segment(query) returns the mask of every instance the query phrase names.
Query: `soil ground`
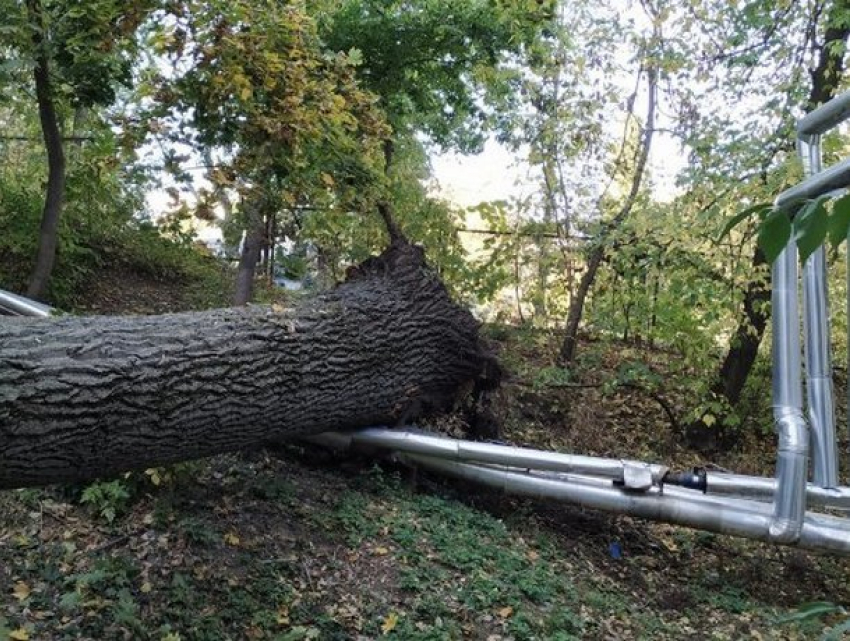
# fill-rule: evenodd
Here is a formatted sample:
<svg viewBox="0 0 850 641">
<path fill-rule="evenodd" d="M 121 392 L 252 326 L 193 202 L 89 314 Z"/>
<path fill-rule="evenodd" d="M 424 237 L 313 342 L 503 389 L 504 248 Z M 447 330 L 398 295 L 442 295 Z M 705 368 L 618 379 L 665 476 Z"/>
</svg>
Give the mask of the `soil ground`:
<svg viewBox="0 0 850 641">
<path fill-rule="evenodd" d="M 82 487 L 61 487 L 0 493 L 0 639 L 377 639 L 819 639 L 845 620 L 836 608 L 850 605 L 849 560 L 638 520 L 554 502 L 527 500 L 354 456 L 337 454 L 307 445 L 291 444 L 273 450 L 223 456 Z M 569 452 L 653 460 L 678 468 L 709 464 L 749 473 L 772 474 L 773 448 L 769 416 L 756 413 L 744 424 L 740 447 L 711 461 L 679 445 L 678 426 L 688 392 L 676 355 L 601 342 L 583 344 L 584 374 L 579 381 L 560 381 L 551 366 L 559 338 L 550 333 L 501 328 L 487 328 L 510 372 L 497 405 L 508 442 Z M 201 306 L 188 283 L 161 283 L 132 274 L 114 274 L 92 286 L 79 308 L 95 313 L 157 313 Z M 618 385 L 625 365 L 642 362 L 645 375 L 671 381 L 651 388 Z M 803 617 L 800 610 L 820 601 L 824 615 Z"/>
</svg>

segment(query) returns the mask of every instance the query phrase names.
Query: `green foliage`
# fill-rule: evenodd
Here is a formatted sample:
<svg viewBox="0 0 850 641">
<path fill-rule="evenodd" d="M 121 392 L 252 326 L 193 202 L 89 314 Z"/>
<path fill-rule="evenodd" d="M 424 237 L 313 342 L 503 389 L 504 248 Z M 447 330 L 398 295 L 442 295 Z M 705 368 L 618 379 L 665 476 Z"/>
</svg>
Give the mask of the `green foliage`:
<svg viewBox="0 0 850 641">
<path fill-rule="evenodd" d="M 153 30 L 150 41 L 154 50 L 174 61 L 174 77 L 150 70 L 145 93 L 163 97 L 145 113 L 145 128 L 154 139 L 186 143 L 205 157 L 221 159 L 207 174 L 215 193 L 239 196 L 239 208 L 229 219 L 231 242 L 238 236 L 237 228 L 255 228 L 274 216 L 282 226 L 294 220 L 300 228 L 297 211 L 303 207 L 344 216 L 370 209 L 383 183 L 381 142 L 389 131 L 371 93 L 361 89 L 356 79 L 355 64 L 348 54 L 327 52 L 317 34 L 314 20 L 301 5 L 244 1 L 237 3 L 189 3 L 171 8 L 180 29 L 165 21 Z M 176 178 L 182 179 L 179 162 L 169 163 Z M 251 15 L 251 29 L 241 27 L 246 15 Z M 207 210 L 216 203 L 204 202 Z"/>
<path fill-rule="evenodd" d="M 781 624 L 798 623 L 804 623 L 814 621 L 821 621 L 825 619 L 839 619 L 838 623 L 826 629 L 820 637 L 821 641 L 837 641 L 844 638 L 845 634 L 850 630 L 850 613 L 843 607 L 831 602 L 817 601 L 804 604 L 798 607 L 796 611 L 777 619 L 777 623 Z"/>
<path fill-rule="evenodd" d="M 118 479 L 110 481 L 97 481 L 86 487 L 82 492 L 80 502 L 90 505 L 97 514 L 111 524 L 127 507 L 132 495 L 124 481 Z"/>
<path fill-rule="evenodd" d="M 796 243 L 801 261 L 805 262 L 812 253 L 828 241 L 834 250 L 845 241 L 850 230 L 850 197 L 843 195 L 837 198 L 829 194 L 801 202 L 792 218 L 786 210 L 774 210 L 768 205 L 760 204 L 745 210 L 734 216 L 728 221 L 721 234 L 719 241 L 729 234 L 733 228 L 752 217 L 757 217 L 760 221 L 758 227 L 758 243 L 769 263 L 774 262 L 792 237 Z"/>
<path fill-rule="evenodd" d="M 367 87 L 381 98 L 381 105 L 396 133 L 423 132 L 440 145 L 465 150 L 479 149 L 483 141 L 482 129 L 492 113 L 487 107 L 497 106 L 507 114 L 515 103 L 517 82 L 520 75 L 514 62 L 526 53 L 526 47 L 541 38 L 552 18 L 555 5 L 551 0 L 536 2 L 505 2 L 490 0 L 417 0 L 413 2 L 396 0 L 313 0 L 311 4 L 319 20 L 319 33 L 330 50 L 354 53 L 358 62 L 358 74 Z"/>
</svg>

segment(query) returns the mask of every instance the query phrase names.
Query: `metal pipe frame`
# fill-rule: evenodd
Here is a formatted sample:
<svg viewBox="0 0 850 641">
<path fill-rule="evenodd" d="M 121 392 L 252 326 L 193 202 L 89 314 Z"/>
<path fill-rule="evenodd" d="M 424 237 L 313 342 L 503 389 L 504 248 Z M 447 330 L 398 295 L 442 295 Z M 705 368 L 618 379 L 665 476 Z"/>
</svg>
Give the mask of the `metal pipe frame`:
<svg viewBox="0 0 850 641">
<path fill-rule="evenodd" d="M 776 471 L 777 486 L 775 496 L 773 518 L 769 533 L 778 543 L 792 543 L 800 537 L 805 510 L 805 494 L 808 466 L 808 429 L 802 411 L 801 359 L 797 288 L 797 252 L 793 238 L 772 265 L 773 368 L 773 411 L 778 440 Z"/>
<path fill-rule="evenodd" d="M 827 285 L 827 265 L 825 248 L 821 245 L 803 264 L 803 308 L 807 405 L 807 416 L 811 428 L 812 472 L 813 482 L 822 487 L 836 487 L 838 483 L 838 463 L 830 347 L 830 328 Z M 798 149 L 807 176 L 814 176 L 822 170 L 822 158 L 819 134 L 799 138 Z M 846 115 L 850 112 L 842 109 L 841 114 Z"/>
<path fill-rule="evenodd" d="M 775 518 L 771 511 L 758 502 L 738 500 L 719 502 L 696 493 L 674 488 L 648 493 L 631 493 L 615 487 L 605 487 L 559 481 L 536 476 L 407 453 L 405 458 L 434 471 L 499 488 L 507 492 L 539 498 L 552 498 L 592 508 L 720 533 L 770 542 L 794 544 L 804 549 L 823 550 L 850 556 L 850 528 L 846 519 L 816 515 L 806 516 L 801 525 L 799 536 L 794 541 L 777 539 L 774 533 Z"/>
<path fill-rule="evenodd" d="M 565 473 L 570 461 L 559 453 L 525 450 L 517 459 L 517 448 L 502 445 L 465 442 L 456 447 L 456 440 L 419 432 L 389 430 L 385 428 L 368 428 L 355 432 L 329 432 L 305 439 L 316 444 L 344 449 L 349 447 L 384 448 L 402 462 L 497 488 L 505 492 L 539 498 L 552 498 L 592 508 L 726 534 L 850 555 L 850 520 L 807 512 L 801 521 L 799 535 L 795 538 L 777 538 L 775 534 L 775 514 L 771 505 L 757 500 L 708 495 L 698 491 L 658 484 L 646 490 L 635 491 L 615 482 L 628 462 L 609 459 L 595 459 L 596 465 L 587 466 L 587 457 L 576 457 L 576 467 Z M 726 484 L 720 486 L 725 492 L 753 488 L 765 497 L 776 490 L 776 480 L 730 475 L 717 475 L 730 477 Z M 604 473 L 608 478 L 585 474 L 591 467 L 595 473 Z M 541 468 L 525 468 L 525 463 L 532 461 Z M 850 500 L 850 490 L 845 489 L 843 500 Z M 463 455 L 471 456 L 471 461 L 458 458 Z M 827 492 L 820 487 L 815 492 Z M 468 450 L 467 445 L 479 446 Z"/>
</svg>

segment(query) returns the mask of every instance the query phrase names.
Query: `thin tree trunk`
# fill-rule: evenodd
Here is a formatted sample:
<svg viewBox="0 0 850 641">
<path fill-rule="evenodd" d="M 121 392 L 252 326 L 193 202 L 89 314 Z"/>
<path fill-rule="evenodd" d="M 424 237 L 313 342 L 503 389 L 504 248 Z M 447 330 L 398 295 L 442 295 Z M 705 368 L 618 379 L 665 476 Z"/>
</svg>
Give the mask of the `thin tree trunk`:
<svg viewBox="0 0 850 641">
<path fill-rule="evenodd" d="M 65 158 L 62 139 L 57 118 L 51 83 L 48 57 L 44 33 L 44 20 L 40 0 L 27 0 L 27 9 L 30 26 L 33 31 L 32 40 L 35 51 L 34 77 L 40 122 L 48 161 L 48 175 L 45 198 L 39 237 L 39 244 L 34 268 L 29 281 L 27 296 L 36 299 L 43 299 L 54 265 L 58 242 L 58 227 L 64 200 L 65 188 Z"/>
<path fill-rule="evenodd" d="M 147 317 L 64 317 L 48 319 L 14 319 L 0 324 L 0 489 L 81 480 L 214 454 L 329 430 L 398 423 L 449 410 L 470 390 L 485 391 L 498 385 L 499 367 L 479 341 L 478 324 L 469 312 L 453 303 L 441 281 L 425 266 L 422 249 L 402 242 L 351 270 L 348 282 L 288 309 L 253 307 Z"/>
<path fill-rule="evenodd" d="M 262 212 L 258 202 L 247 202 L 248 227 L 237 270 L 234 298 L 234 306 L 240 306 L 245 305 L 251 301 L 253 292 L 256 270 L 260 257 L 265 229 Z"/>
<path fill-rule="evenodd" d="M 715 393 L 723 395 L 733 407 L 739 402 L 746 381 L 758 354 L 758 349 L 766 328 L 768 319 L 768 306 L 770 299 L 770 289 L 765 279 L 755 279 L 748 284 L 743 303 L 743 322 L 740 323 L 731 339 L 731 346 L 722 364 L 719 377 L 713 389 Z M 767 264 L 763 252 L 757 248 L 752 261 L 752 272 L 757 273 L 763 270 Z"/>
<path fill-rule="evenodd" d="M 610 233 L 618 228 L 630 214 L 637 199 L 643 179 L 654 132 L 657 92 L 658 71 L 653 62 L 647 67 L 648 97 L 647 118 L 629 193 L 622 207 L 610 222 L 604 226 L 592 248 L 588 257 L 587 264 L 576 291 L 570 302 L 566 327 L 565 338 L 560 351 L 560 362 L 568 367 L 575 359 L 579 328 L 583 314 L 586 299 L 594 283 L 607 248 L 607 239 Z"/>
</svg>

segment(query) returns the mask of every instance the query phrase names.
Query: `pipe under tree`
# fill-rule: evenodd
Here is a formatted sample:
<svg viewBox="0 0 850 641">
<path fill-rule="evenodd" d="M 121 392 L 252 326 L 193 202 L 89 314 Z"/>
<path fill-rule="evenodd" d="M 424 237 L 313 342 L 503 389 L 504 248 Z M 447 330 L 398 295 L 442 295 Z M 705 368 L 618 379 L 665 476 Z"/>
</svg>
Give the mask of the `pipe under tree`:
<svg viewBox="0 0 850 641">
<path fill-rule="evenodd" d="M 349 279 L 336 288 L 289 307 L 249 307 L 147 317 L 69 317 L 7 320 L 0 323 L 0 489 L 80 480 L 261 445 L 268 442 L 337 429 L 399 423 L 426 414 L 450 410 L 464 396 L 497 386 L 500 369 L 478 337 L 478 324 L 467 310 L 453 303 L 439 278 L 425 265 L 422 250 L 399 238 L 383 253 L 350 270 Z"/>
</svg>

